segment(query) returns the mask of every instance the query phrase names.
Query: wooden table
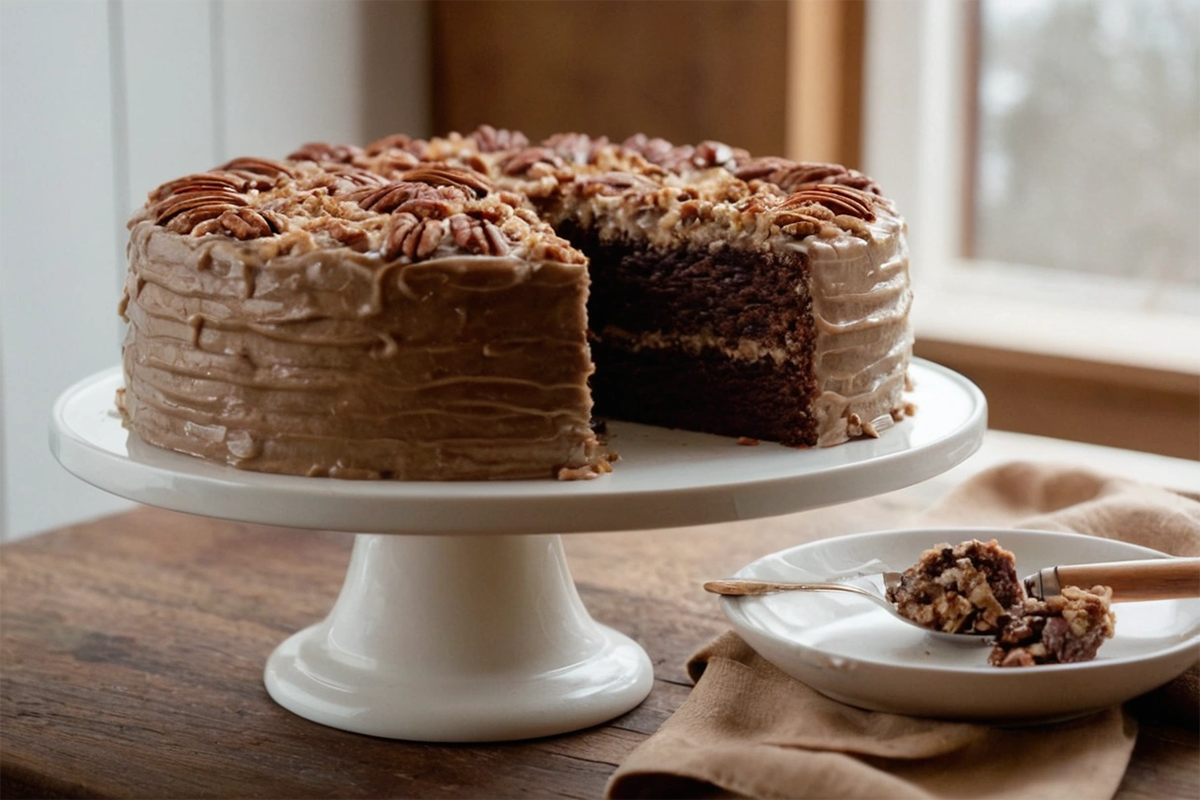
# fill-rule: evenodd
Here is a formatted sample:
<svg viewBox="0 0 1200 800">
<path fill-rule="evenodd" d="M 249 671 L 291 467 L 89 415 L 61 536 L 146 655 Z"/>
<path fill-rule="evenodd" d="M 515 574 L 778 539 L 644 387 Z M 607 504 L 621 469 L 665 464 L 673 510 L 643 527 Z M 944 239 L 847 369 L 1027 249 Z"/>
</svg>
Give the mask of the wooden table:
<svg viewBox="0 0 1200 800">
<path fill-rule="evenodd" d="M 285 636 L 323 617 L 338 594 L 353 537 L 233 523 L 146 508 L 55 531 L 0 548 L 0 701 L 0 796 L 16 797 L 275 798 L 360 797 L 599 797 L 614 768 L 680 706 L 691 688 L 682 668 L 689 654 L 727 628 L 714 600 L 699 588 L 703 579 L 726 574 L 761 555 L 816 537 L 900 526 L 975 471 L 1010 458 L 1069 461 L 1183 488 L 1200 489 L 1200 463 L 990 431 L 979 454 L 946 475 L 902 491 L 817 511 L 743 523 L 661 531 L 564 536 L 571 568 L 593 617 L 634 637 L 651 655 L 657 680 L 645 703 L 611 723 L 576 733 L 527 742 L 487 745 L 436 745 L 383 740 L 322 727 L 288 713 L 267 697 L 261 677 L 266 657 Z M 1143 719 L 1134 757 L 1117 797 L 1200 797 L 1200 744 L 1196 729 Z"/>
</svg>

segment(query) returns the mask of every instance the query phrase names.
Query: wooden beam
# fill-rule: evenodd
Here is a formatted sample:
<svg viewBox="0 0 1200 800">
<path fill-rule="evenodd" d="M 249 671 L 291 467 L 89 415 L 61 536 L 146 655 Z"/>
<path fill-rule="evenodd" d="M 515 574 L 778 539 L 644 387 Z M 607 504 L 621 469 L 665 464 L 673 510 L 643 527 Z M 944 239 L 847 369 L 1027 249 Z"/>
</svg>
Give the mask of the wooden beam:
<svg viewBox="0 0 1200 800">
<path fill-rule="evenodd" d="M 667 2 L 660 0 L 581 0 L 559 3 L 513 0 L 501 3 L 465 1 L 432 3 L 434 70 L 433 112 L 435 132 L 468 131 L 483 123 L 522 130 L 534 141 L 560 131 L 577 131 L 619 140 L 639 132 L 684 144 L 713 138 L 764 156 L 783 153 L 786 93 L 787 3 L 776 0 L 711 0 Z"/>
<path fill-rule="evenodd" d="M 863 76 L 863 55 L 865 28 L 865 4 L 863 0 L 789 0 L 788 29 L 788 51 L 787 156 L 798 160 L 834 162 L 858 168 L 861 159 Z"/>
</svg>

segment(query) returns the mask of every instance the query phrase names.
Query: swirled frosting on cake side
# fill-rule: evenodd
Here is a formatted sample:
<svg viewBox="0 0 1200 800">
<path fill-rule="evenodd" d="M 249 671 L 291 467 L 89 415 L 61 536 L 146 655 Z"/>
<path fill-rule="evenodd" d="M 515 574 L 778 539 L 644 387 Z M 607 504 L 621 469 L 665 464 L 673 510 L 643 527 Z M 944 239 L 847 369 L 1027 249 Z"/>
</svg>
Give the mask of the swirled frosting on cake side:
<svg viewBox="0 0 1200 800">
<path fill-rule="evenodd" d="M 876 211 L 864 237 L 807 238 L 799 246 L 808 254 L 810 277 L 809 291 L 815 325 L 814 369 L 819 393 L 815 401 L 820 445 L 830 446 L 860 435 L 875 435 L 912 410 L 904 401 L 913 341 L 909 313 L 912 302 L 904 224 L 885 201 L 876 200 Z"/>
<path fill-rule="evenodd" d="M 126 382 L 123 406 L 132 428 L 149 443 L 254 470 L 351 478 L 462 479 L 551 477 L 562 469 L 580 477 L 607 470 L 592 430 L 586 380 L 592 369 L 584 331 L 587 278 L 584 260 L 527 210 L 501 199 L 480 176 L 439 167 L 409 169 L 395 182 L 355 174 L 357 181 L 307 163 L 295 163 L 251 187 L 218 170 L 161 188 L 132 222 L 124 312 L 129 323 L 124 355 Z"/>
</svg>

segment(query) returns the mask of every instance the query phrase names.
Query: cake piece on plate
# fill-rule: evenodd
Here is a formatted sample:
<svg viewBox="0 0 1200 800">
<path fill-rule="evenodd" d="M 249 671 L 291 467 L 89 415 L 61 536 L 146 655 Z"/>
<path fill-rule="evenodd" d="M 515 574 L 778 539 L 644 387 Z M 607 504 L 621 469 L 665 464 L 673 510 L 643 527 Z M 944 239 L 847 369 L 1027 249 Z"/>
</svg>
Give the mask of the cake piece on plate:
<svg viewBox="0 0 1200 800">
<path fill-rule="evenodd" d="M 1063 588 L 1061 593 L 1042 600 L 1031 598 L 1024 600 L 1017 612 L 1002 630 L 989 657 L 989 663 L 1001 667 L 1028 666 L 1041 664 L 1074 663 L 1092 660 L 1105 639 L 1112 638 L 1115 630 L 1115 615 L 1111 609 L 1112 589 L 1106 586 L 1096 586 L 1089 589 L 1069 586 Z"/>
<path fill-rule="evenodd" d="M 956 545 L 940 544 L 923 552 L 917 563 L 904 571 L 897 586 L 887 588 L 887 596 L 902 615 L 927 628 L 948 633 L 997 633 L 1010 621 L 1014 608 L 1024 600 L 1024 588 L 1017 575 L 1014 555 L 994 541 L 983 542 L 973 539 Z"/>
</svg>

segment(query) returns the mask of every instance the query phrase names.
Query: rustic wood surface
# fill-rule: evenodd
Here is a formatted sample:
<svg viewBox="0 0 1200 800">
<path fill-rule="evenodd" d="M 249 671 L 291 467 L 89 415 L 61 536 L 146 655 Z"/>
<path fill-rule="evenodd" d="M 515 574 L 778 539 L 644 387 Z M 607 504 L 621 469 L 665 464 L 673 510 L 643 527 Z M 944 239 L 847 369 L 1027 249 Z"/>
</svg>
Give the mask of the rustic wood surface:
<svg viewBox="0 0 1200 800">
<path fill-rule="evenodd" d="M 647 649 L 656 669 L 653 690 L 643 705 L 610 723 L 580 732 L 520 743 L 485 745 L 435 745 L 384 740 L 326 728 L 293 715 L 272 702 L 262 685 L 262 668 L 269 653 L 287 635 L 321 618 L 330 609 L 344 577 L 352 536 L 247 525 L 145 508 L 0 547 L 0 796 L 10 797 L 230 798 L 419 797 L 600 797 L 614 768 L 669 717 L 690 692 L 683 664 L 692 652 L 727 628 L 712 597 L 699 588 L 704 579 L 719 577 L 766 553 L 821 536 L 901 526 L 948 486 L 938 479 L 907 490 L 837 507 L 753 522 L 663 531 L 564 536 L 570 564 L 585 603 L 595 618 L 630 635 Z M 1137 747 L 1118 798 L 1200 797 L 1199 742 L 1195 727 L 1169 722 L 1163 710 L 1143 701 Z"/>
</svg>

